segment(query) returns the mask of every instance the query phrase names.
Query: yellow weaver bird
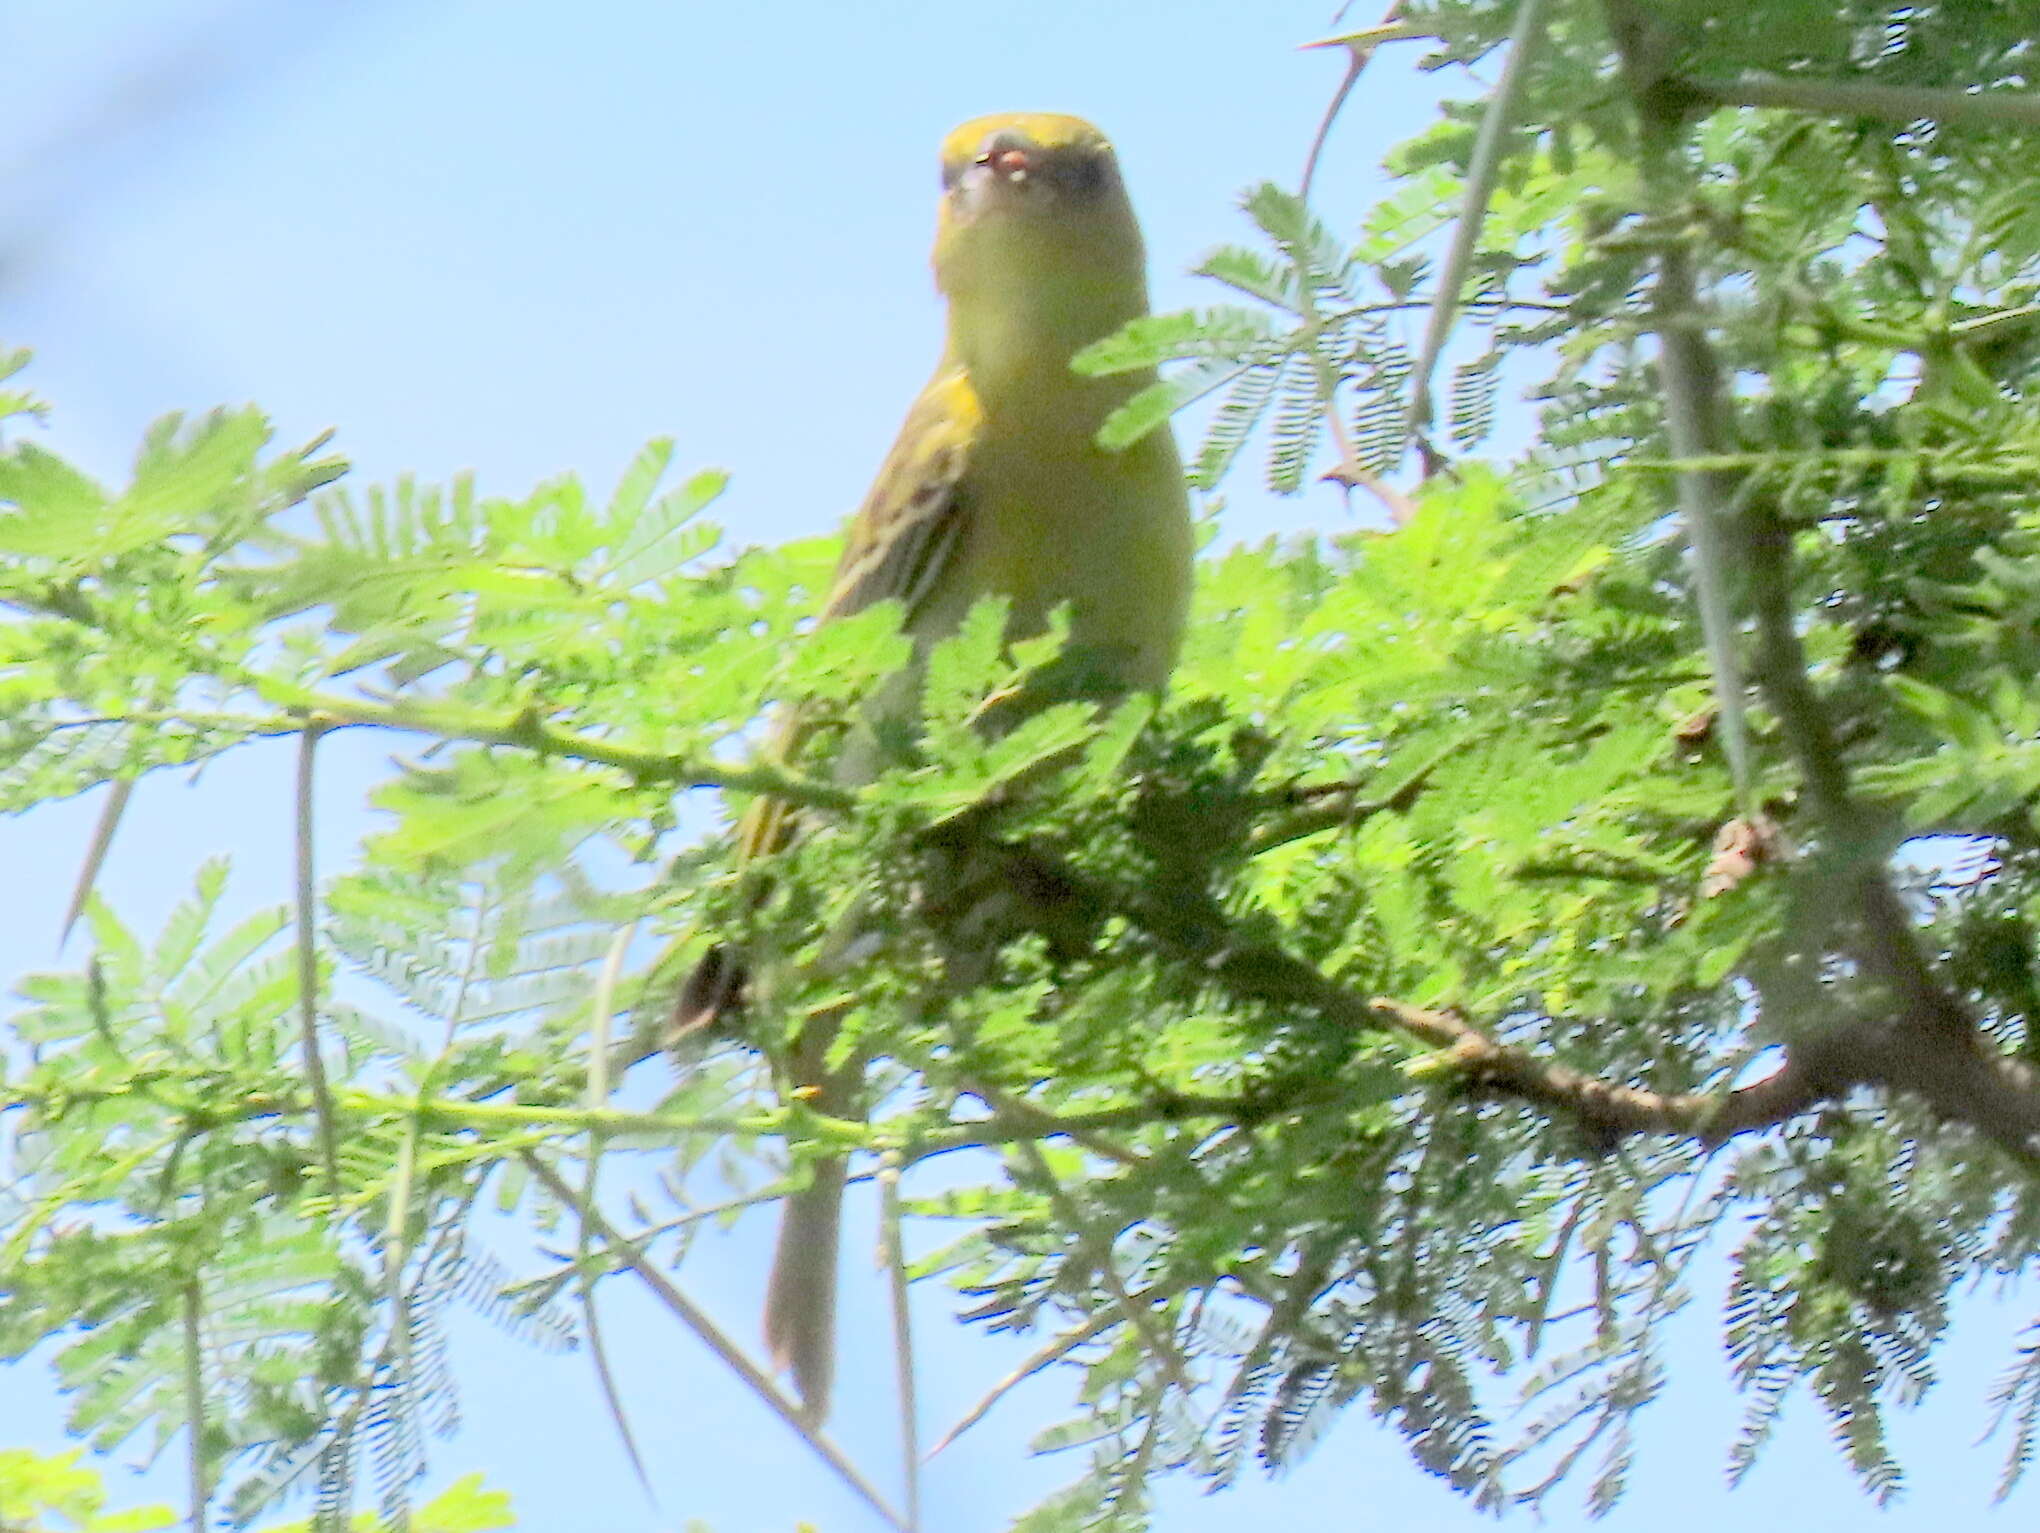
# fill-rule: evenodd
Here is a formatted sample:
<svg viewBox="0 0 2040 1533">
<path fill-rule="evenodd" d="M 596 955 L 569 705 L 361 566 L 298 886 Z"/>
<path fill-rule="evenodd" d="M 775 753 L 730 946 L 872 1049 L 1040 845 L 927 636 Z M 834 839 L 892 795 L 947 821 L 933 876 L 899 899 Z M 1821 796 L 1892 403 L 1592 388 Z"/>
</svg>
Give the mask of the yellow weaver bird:
<svg viewBox="0 0 2040 1533">
<path fill-rule="evenodd" d="M 1181 467 L 1171 435 L 1161 428 L 1121 452 L 1102 449 L 1094 439 L 1107 414 L 1153 378 L 1151 373 L 1082 379 L 1069 369 L 1073 352 L 1148 311 L 1143 245 L 1110 142 L 1088 121 L 1053 113 L 982 116 L 955 129 L 944 142 L 934 273 L 949 310 L 945 348 L 849 529 L 822 619 L 848 615 L 886 598 L 900 601 L 918 651 L 953 631 L 978 598 L 1005 597 L 1013 637 L 1042 630 L 1056 609 L 1069 611 L 1069 653 L 1080 658 L 1088 679 L 1116 689 L 1160 690 L 1176 659 L 1189 601 L 1193 538 Z M 816 1164 L 810 1184 L 788 1198 L 766 1299 L 765 1336 L 774 1367 L 791 1370 L 809 1420 L 826 1417 L 833 1370 L 834 1312 L 844 1164 L 839 1158 Z M 788 1066 L 789 1086 L 832 1117 L 855 1112 L 860 1062 L 825 1069 L 834 1020 L 807 1019 Z M 711 1023 L 741 987 L 742 960 L 719 948 L 701 963 L 679 1002 L 682 1031 Z M 739 859 L 754 866 L 788 844 L 794 825 L 786 805 L 759 800 L 738 829 Z M 806 727 L 795 715 L 781 720 L 770 749 L 783 758 L 798 749 Z M 837 773 L 849 781 L 870 771 L 845 756 Z"/>
</svg>

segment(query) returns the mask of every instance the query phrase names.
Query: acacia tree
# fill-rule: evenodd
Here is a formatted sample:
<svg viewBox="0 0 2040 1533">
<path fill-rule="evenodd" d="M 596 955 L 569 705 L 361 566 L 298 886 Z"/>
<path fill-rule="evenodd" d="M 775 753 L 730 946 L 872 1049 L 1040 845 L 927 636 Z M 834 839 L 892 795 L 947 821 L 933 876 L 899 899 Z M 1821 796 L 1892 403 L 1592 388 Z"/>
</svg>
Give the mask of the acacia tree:
<svg viewBox="0 0 2040 1533">
<path fill-rule="evenodd" d="M 1537 1502 L 1577 1466 L 1598 1509 L 1621 1492 L 1635 1414 L 1665 1389 L 1659 1337 L 1709 1239 L 1736 1242 L 1723 1332 L 1749 1411 L 1728 1462 L 1746 1468 L 1791 1392 L 1807 1385 L 1869 1491 L 1898 1489 L 1883 1412 L 1924 1392 L 1955 1284 L 2025 1270 L 2040 1250 L 2040 1060 L 2032 922 L 2039 891 L 2040 225 L 2028 17 L 2011 1 L 1414 0 L 1348 38 L 1349 85 L 1384 46 L 1499 75 L 1394 151 L 1398 189 L 1345 240 L 1336 187 L 1249 193 L 1254 240 L 1205 262 L 1232 305 L 1141 322 L 1079 358 L 1093 370 L 1172 364 L 1107 430 L 1122 441 L 1215 394 L 1192 477 L 1210 491 L 1260 442 L 1278 490 L 1324 472 L 1393 511 L 1393 527 L 1210 553 L 1188 651 L 1166 704 L 1057 705 L 994 741 L 973 727 L 984 705 L 1053 659 L 1053 638 L 1005 649 L 989 608 L 933 656 L 922 731 L 867 789 L 833 787 L 821 759 L 757 765 L 743 745 L 767 697 L 844 712 L 905 654 L 889 609 L 800 636 L 833 556 L 826 541 L 726 554 L 701 514 L 722 484 L 648 448 L 605 500 L 561 479 L 518 501 L 422 488 L 353 491 L 318 447 L 276 454 L 256 414 L 165 421 L 115 492 L 16 435 L 0 466 L 7 809 L 111 784 L 110 832 L 133 784 L 266 737 L 300 741 L 296 902 L 215 931 L 220 866 L 151 942 L 85 897 L 92 961 L 20 982 L 0 1343 L 12 1355 L 53 1337 L 81 1433 L 188 1442 L 195 1524 L 216 1496 L 242 1519 L 304 1479 L 335 1526 L 365 1473 L 395 1519 L 451 1392 L 440 1317 L 463 1294 L 536 1340 L 596 1342 L 600 1284 L 643 1283 L 790 1418 L 795 1411 L 686 1298 L 683 1256 L 712 1213 L 782 1195 L 821 1148 L 861 1155 L 889 1220 L 959 1220 L 960 1236 L 909 1274 L 956 1284 L 974 1324 L 1032 1330 L 1047 1362 L 1088 1369 L 1080 1416 L 1049 1439 L 1089 1445 L 1089 1470 L 1026 1528 L 1137 1528 L 1150 1474 L 1291 1462 L 1340 1408 L 1362 1403 L 1478 1503 Z M 659 1071 L 671 985 L 717 929 L 781 955 L 779 992 L 734 1035 L 692 1039 L 659 1106 L 614 1105 L 631 1072 Z M 393 767 L 355 864 L 320 882 L 309 858 L 318 741 L 343 728 L 439 741 L 430 759 Z M 676 834 L 676 803 L 697 788 L 794 800 L 814 822 L 764 902 L 732 877 L 727 841 Z M 879 1061 L 870 1122 L 831 1121 L 769 1087 L 792 1017 L 842 1006 L 846 1044 Z M 487 1255 L 469 1232 L 485 1202 L 575 1231 L 567 1265 Z M 2028 1461 L 2040 1412 L 2039 1346 L 2011 1358 L 2001 1387 L 2008 1485 Z M 1539 423 L 1523 451 L 1478 458 L 1503 384 L 1530 381 Z M 851 906 L 872 929 L 853 969 L 801 963 Z M 892 1520 L 912 1523 L 820 1436 L 810 1438 Z M 1538 1406 L 1513 1438 L 1494 1419 L 1525 1390 Z M 940 1156 L 944 1191 L 917 1194 L 915 1169 Z"/>
</svg>

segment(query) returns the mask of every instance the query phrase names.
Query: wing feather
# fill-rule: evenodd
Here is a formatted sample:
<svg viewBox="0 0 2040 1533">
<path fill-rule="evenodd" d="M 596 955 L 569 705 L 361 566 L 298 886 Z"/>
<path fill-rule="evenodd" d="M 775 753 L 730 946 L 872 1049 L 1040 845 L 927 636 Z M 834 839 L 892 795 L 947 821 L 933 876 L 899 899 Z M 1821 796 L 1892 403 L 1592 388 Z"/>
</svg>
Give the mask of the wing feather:
<svg viewBox="0 0 2040 1533">
<path fill-rule="evenodd" d="M 941 372 L 917 398 L 862 507 L 852 519 L 823 619 L 853 614 L 881 600 L 899 599 L 911 612 L 937 579 L 954 546 L 963 515 L 962 488 L 983 419 L 976 398 L 961 368 Z"/>
<path fill-rule="evenodd" d="M 936 584 L 956 547 L 967 510 L 966 480 L 982 424 L 982 410 L 962 368 L 952 367 L 941 370 L 916 399 L 862 506 L 852 519 L 821 620 L 847 616 L 889 598 L 903 602 L 910 624 L 916 607 Z M 772 853 L 791 840 L 796 818 L 792 806 L 768 797 L 754 801 L 738 829 L 739 856 L 747 861 Z M 774 732 L 771 753 L 784 758 L 798 749 L 806 724 L 796 711 L 786 716 Z"/>
</svg>

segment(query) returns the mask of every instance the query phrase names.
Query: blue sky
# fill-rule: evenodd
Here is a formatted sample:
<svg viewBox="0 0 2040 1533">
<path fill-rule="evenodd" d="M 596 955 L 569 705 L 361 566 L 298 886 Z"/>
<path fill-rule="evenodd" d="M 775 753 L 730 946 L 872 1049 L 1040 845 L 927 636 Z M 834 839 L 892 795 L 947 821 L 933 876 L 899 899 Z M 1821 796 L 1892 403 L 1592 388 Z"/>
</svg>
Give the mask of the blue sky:
<svg viewBox="0 0 2040 1533">
<path fill-rule="evenodd" d="M 1186 272 L 1205 248 L 1241 233 L 1234 196 L 1260 178 L 1292 182 L 1339 61 L 1292 47 L 1330 27 L 1329 4 L 1271 0 L 1050 0 L 1004 8 L 868 0 L 860 5 L 416 0 L 277 6 L 250 0 L 14 0 L 0 17 L 0 341 L 38 350 L 30 381 L 56 404 L 49 441 L 111 478 L 146 422 L 169 409 L 259 402 L 292 440 L 332 425 L 365 480 L 475 470 L 485 490 L 511 492 L 563 471 L 606 485 L 647 437 L 674 435 L 683 465 L 722 464 L 736 476 L 719 515 L 739 542 L 822 531 L 854 505 L 933 354 L 940 316 L 925 271 L 937 140 L 955 120 L 1007 107 L 1076 110 L 1116 138 L 1147 231 L 1158 305 L 1211 301 Z M 527 1529 L 664 1530 L 699 1516 L 720 1533 L 861 1532 L 878 1524 L 697 1348 L 620 1287 L 605 1312 L 661 1503 L 649 1508 L 611 1438 L 584 1360 L 535 1355 L 476 1325 L 462 1332 L 468 1427 L 437 1453 L 446 1476 L 477 1467 L 514 1493 Z M 1673 1533 L 1722 1526 L 1914 1530 L 1984 1518 L 2001 1446 L 1978 1447 L 1985 1391 L 2025 1310 L 1979 1298 L 1928 1416 L 1900 1429 L 1915 1490 L 1896 1512 L 1879 1515 L 1850 1486 L 1814 1412 L 1797 1409 L 1747 1487 L 1730 1496 L 1721 1471 L 1736 1419 L 1713 1326 L 1725 1269 L 1713 1265 L 1672 1358 L 1673 1397 L 1647 1416 L 1633 1495 L 1605 1526 Z M 142 926 L 158 919 L 204 854 L 231 851 L 245 901 L 283 897 L 290 783 L 282 753 L 254 750 L 214 765 L 196 786 L 152 782 L 141 794 L 103 887 Z M 1175 1486 L 1159 1525 L 1175 1533 L 1274 1523 L 1307 1528 L 1487 1525 L 1405 1460 L 1390 1431 L 1356 1411 L 1298 1471 L 1207 1499 Z M 989 1533 L 1077 1467 L 1025 1457 L 1024 1441 L 1066 1403 L 1072 1377 L 1052 1375 L 1020 1393 L 931 1471 L 928 1527 Z M 58 907 L 94 812 L 87 802 L 0 824 L 0 969 L 49 964 Z M 1356 96 L 1319 180 L 1322 212 L 1350 229 L 1373 196 L 1380 151 L 1426 119 L 1437 85 L 1389 60 Z M 933 1292 L 923 1297 L 929 1425 L 941 1426 L 1027 1349 L 954 1331 Z M 856 1381 L 886 1376 L 876 1291 L 852 1283 L 837 1434 L 881 1476 L 890 1476 L 885 1410 L 860 1401 Z M 740 1335 L 751 1335 L 763 1229 L 745 1226 L 689 1263 L 688 1285 Z M 325 764 L 322 861 L 343 866 L 385 749 L 340 738 Z M 1228 490 L 1227 535 L 1345 524 L 1351 513 L 1331 488 L 1276 501 L 1244 477 Z M 33 1359 L 0 1391 L 0 1445 L 58 1446 L 62 1410 Z M 1559 1500 L 1548 1525 L 1583 1526 L 1574 1501 Z M 2030 1493 L 1994 1521 L 2031 1519 Z"/>
</svg>

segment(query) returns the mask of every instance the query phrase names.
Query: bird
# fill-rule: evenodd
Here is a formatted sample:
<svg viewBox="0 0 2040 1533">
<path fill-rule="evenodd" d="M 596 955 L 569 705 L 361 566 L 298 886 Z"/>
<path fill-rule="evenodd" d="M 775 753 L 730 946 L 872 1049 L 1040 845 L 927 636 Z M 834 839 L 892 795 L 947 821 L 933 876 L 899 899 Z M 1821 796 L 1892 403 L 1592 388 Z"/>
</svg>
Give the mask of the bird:
<svg viewBox="0 0 2040 1533">
<path fill-rule="evenodd" d="M 1092 693 L 1160 692 L 1178 656 L 1191 598 L 1194 535 L 1183 470 L 1166 423 L 1118 451 L 1099 445 L 1099 427 L 1155 374 L 1077 375 L 1072 355 L 1148 312 L 1145 250 L 1111 142 L 1089 121 L 1065 114 L 1026 112 L 974 117 L 944 138 L 933 271 L 948 314 L 942 353 L 849 526 L 820 621 L 843 618 L 887 599 L 898 602 L 917 656 L 954 631 L 981 598 L 1004 599 L 1009 639 L 1043 632 L 1058 611 L 1067 611 L 1066 657 L 1076 656 Z M 764 1339 L 774 1368 L 792 1374 L 805 1420 L 818 1426 L 827 1416 L 833 1384 L 835 1308 L 845 1162 L 824 1157 L 786 1201 L 765 1300 Z M 839 1013 L 803 1017 L 783 1068 L 788 1090 L 828 1116 L 854 1115 L 863 1062 L 827 1063 Z M 711 1025 L 741 1004 L 746 978 L 743 956 L 726 945 L 711 948 L 680 992 L 674 1024 L 682 1034 Z M 739 867 L 763 869 L 799 830 L 792 806 L 764 797 L 751 804 L 735 835 Z M 780 716 L 765 748 L 769 757 L 792 758 L 813 729 L 797 710 Z M 832 770 L 846 784 L 873 776 L 872 754 L 845 746 Z M 896 711 L 913 689 L 886 686 L 879 707 Z"/>
</svg>

